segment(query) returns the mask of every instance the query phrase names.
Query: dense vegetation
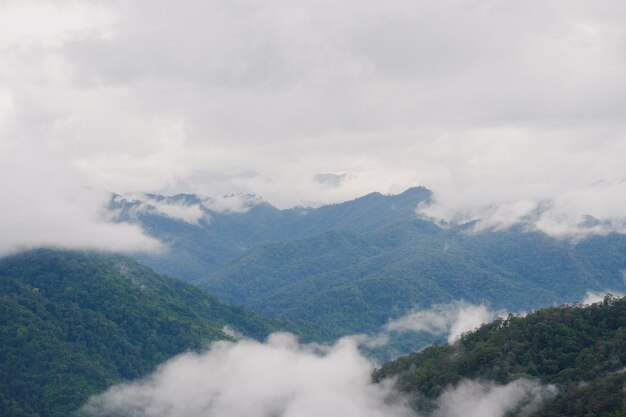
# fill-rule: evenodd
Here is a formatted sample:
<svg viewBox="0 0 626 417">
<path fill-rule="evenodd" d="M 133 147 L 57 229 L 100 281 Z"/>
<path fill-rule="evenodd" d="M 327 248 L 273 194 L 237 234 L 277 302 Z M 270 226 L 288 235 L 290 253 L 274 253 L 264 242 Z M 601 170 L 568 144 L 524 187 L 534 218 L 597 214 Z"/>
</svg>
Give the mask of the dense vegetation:
<svg viewBox="0 0 626 417">
<path fill-rule="evenodd" d="M 317 208 L 277 209 L 265 204 L 255 206 L 245 213 L 218 213 L 206 209 L 206 218 L 195 225 L 150 213 L 130 215 L 134 203 L 126 201 L 126 218 L 139 222 L 152 234 L 169 244 L 172 249 L 169 255 L 156 257 L 144 256 L 140 259 L 155 268 L 202 286 L 226 301 L 245 306 L 274 318 L 311 321 L 334 337 L 351 333 L 374 332 L 391 318 L 396 318 L 414 307 L 428 308 L 431 304 L 460 299 L 476 303 L 486 301 L 493 307 L 517 311 L 581 300 L 587 290 L 606 290 L 625 291 L 623 272 L 626 268 L 626 235 L 612 235 L 589 238 L 576 243 L 553 239 L 541 233 L 516 230 L 468 234 L 469 225 L 444 229 L 431 222 L 417 219 L 414 210 L 418 204 L 429 200 L 430 194 L 425 188 L 412 188 L 401 194 L 388 196 L 375 193 L 349 202 Z M 182 195 L 173 198 L 173 202 L 198 203 L 194 196 Z"/>
<path fill-rule="evenodd" d="M 31 416 L 67 417 L 91 395 L 121 380 L 137 378 L 153 370 L 157 364 L 185 350 L 202 348 L 210 341 L 230 338 L 222 330 L 226 326 L 252 337 L 262 338 L 275 328 L 272 323 L 240 308 L 228 306 L 204 291 L 178 281 L 154 273 L 150 269 L 124 257 L 84 253 L 39 250 L 0 260 L 0 415 L 4 417 Z"/>
<path fill-rule="evenodd" d="M 483 326 L 476 331 L 465 335 L 454 345 L 435 346 L 385 364 L 373 375 L 376 381 L 396 376 L 398 389 L 418 395 L 423 400 L 415 402 L 418 408 L 429 408 L 429 401 L 442 393 L 445 388 L 466 379 L 490 380 L 503 384 L 522 377 L 536 379 L 544 383 L 556 384 L 561 392 L 533 415 L 545 417 L 568 416 L 621 416 L 626 395 L 626 298 L 618 299 L 607 295 L 604 302 L 585 307 L 579 306 L 568 306 L 539 310 L 525 317 L 510 316 Z"/>
</svg>

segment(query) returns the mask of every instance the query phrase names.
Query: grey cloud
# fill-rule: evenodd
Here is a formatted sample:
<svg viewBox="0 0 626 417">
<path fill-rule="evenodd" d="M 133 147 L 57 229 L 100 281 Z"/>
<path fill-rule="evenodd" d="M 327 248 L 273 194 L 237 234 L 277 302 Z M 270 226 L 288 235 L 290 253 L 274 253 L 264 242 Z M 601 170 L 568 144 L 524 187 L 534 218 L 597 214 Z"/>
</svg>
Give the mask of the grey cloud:
<svg viewBox="0 0 626 417">
<path fill-rule="evenodd" d="M 72 172 L 68 182 L 119 192 L 195 192 L 207 195 L 255 194 L 280 207 L 338 202 L 374 191 L 394 193 L 418 184 L 432 188 L 437 203 L 423 213 L 448 220 L 482 219 L 486 228 L 508 227 L 514 219 L 527 217 L 539 205 L 549 200 L 551 206 L 530 225 L 554 236 L 564 237 L 625 231 L 626 125 L 622 116 L 626 107 L 625 5 L 617 0 L 573 4 L 564 0 L 496 3 L 487 0 L 438 2 L 394 0 L 382 4 L 374 1 L 190 1 L 181 6 L 166 1 L 102 2 L 21 1 L 2 2 L 0 13 L 0 162 L 4 164 L 15 141 L 28 150 L 55 149 L 57 164 Z M 328 172 L 349 172 L 339 187 L 323 187 L 311 178 Z M 33 167 L 27 152 L 21 154 L 19 176 Z M 595 227 L 583 222 L 587 214 L 599 220 Z M 249 170 L 260 175 L 236 177 Z M 209 179 L 201 173 L 217 173 Z"/>
<path fill-rule="evenodd" d="M 323 186 L 334 188 L 339 187 L 347 176 L 347 174 L 321 173 L 315 175 L 313 179 L 318 183 Z"/>
</svg>

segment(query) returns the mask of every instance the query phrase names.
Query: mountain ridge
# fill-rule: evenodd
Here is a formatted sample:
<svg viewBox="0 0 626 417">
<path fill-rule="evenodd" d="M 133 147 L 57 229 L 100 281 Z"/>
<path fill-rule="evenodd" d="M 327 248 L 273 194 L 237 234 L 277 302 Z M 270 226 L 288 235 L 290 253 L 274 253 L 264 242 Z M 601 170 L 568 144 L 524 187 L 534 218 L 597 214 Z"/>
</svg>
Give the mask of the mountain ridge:
<svg viewBox="0 0 626 417">
<path fill-rule="evenodd" d="M 517 227 L 506 230 L 474 232 L 470 224 L 446 227 L 416 215 L 416 206 L 432 200 L 432 193 L 424 187 L 414 187 L 396 195 L 372 193 L 351 201 L 314 208 L 296 208 L 280 210 L 267 204 L 258 205 L 243 213 L 210 213 L 210 218 L 191 224 L 151 213 L 140 213 L 132 219 L 149 233 L 169 245 L 170 252 L 159 255 L 136 255 L 137 259 L 156 269 L 205 288 L 231 303 L 242 305 L 275 318 L 290 320 L 310 320 L 333 337 L 360 332 L 372 333 L 389 320 L 397 318 L 413 309 L 427 309 L 433 304 L 463 299 L 473 303 L 486 303 L 498 309 L 520 311 L 582 299 L 587 291 L 615 290 L 623 292 L 626 288 L 626 235 L 590 236 L 577 242 L 557 239 L 540 232 Z"/>
</svg>

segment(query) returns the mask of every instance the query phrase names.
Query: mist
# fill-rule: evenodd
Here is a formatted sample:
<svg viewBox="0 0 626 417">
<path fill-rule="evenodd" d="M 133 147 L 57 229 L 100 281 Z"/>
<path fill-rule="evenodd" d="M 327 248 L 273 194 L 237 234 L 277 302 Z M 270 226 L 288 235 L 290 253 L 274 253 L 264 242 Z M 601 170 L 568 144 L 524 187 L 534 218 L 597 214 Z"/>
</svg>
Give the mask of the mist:
<svg viewBox="0 0 626 417">
<path fill-rule="evenodd" d="M 207 416 L 226 417 L 248 417 L 252 415 L 262 417 L 312 417 L 322 415 L 332 417 L 408 417 L 414 415 L 401 398 L 394 393 L 390 383 L 375 385 L 371 381 L 372 364 L 358 352 L 356 341 L 344 339 L 329 347 L 300 345 L 292 334 L 272 334 L 266 343 L 247 340 L 215 343 L 207 352 L 198 354 L 190 353 L 182 355 L 166 363 L 147 379 L 114 387 L 102 395 L 92 398 L 83 409 L 91 416 L 126 415 L 152 417 L 203 417 Z"/>
<path fill-rule="evenodd" d="M 125 415 L 135 417 L 247 417 L 251 416 L 266 417 L 420 417 L 409 407 L 409 398 L 394 390 L 391 379 L 375 385 L 370 379 L 375 365 L 359 352 L 356 338 L 345 338 L 330 346 L 300 344 L 293 335 L 284 333 L 272 334 L 265 343 L 249 340 L 214 343 L 206 352 L 183 354 L 167 362 L 145 379 L 114 386 L 102 394 L 92 397 L 82 409 L 86 414 L 93 417 Z M 464 381 L 455 386 L 449 386 L 438 399 L 431 417 L 502 417 L 509 411 L 523 407 L 535 406 L 555 392 L 553 387 L 545 387 L 529 380 L 517 380 L 503 386 L 481 381 Z"/>
<path fill-rule="evenodd" d="M 616 297 L 622 297 L 626 295 L 620 291 L 603 291 L 599 292 L 595 291 L 587 291 L 584 298 L 582 299 L 581 303 L 585 305 L 597 303 L 602 302 L 607 295 L 611 294 Z"/>
<path fill-rule="evenodd" d="M 426 310 L 415 310 L 395 320 L 390 321 L 384 328 L 384 332 L 425 332 L 434 335 L 446 335 L 449 343 L 454 343 L 463 333 L 474 330 L 483 324 L 492 321 L 499 316 L 506 316 L 506 312 L 500 311 L 496 312 L 491 310 L 484 304 L 476 305 L 461 301 L 444 304 L 437 304 Z"/>
<path fill-rule="evenodd" d="M 82 181 L 76 171 L 59 162 L 60 156 L 53 152 L 47 154 L 41 150 L 31 150 L 19 144 L 14 144 L 5 160 L 0 153 L 0 191 L 2 195 L 0 202 L 0 256 L 11 254 L 23 250 L 40 247 L 71 249 L 88 249 L 119 252 L 158 251 L 163 249 L 162 243 L 146 234 L 139 226 L 117 221 L 115 213 L 108 210 L 111 194 L 107 191 L 87 186 L 87 182 Z M 27 159 L 30 165 L 24 165 Z"/>
<path fill-rule="evenodd" d="M 512 411 L 517 410 L 521 411 L 522 415 L 526 415 L 540 407 L 543 401 L 556 395 L 558 391 L 556 387 L 551 385 L 542 385 L 535 381 L 524 379 L 519 379 L 505 385 L 498 385 L 490 382 L 465 380 L 454 387 L 449 388 L 437 399 L 438 409 L 434 413 L 434 417 L 488 417 L 503 416 Z"/>
</svg>

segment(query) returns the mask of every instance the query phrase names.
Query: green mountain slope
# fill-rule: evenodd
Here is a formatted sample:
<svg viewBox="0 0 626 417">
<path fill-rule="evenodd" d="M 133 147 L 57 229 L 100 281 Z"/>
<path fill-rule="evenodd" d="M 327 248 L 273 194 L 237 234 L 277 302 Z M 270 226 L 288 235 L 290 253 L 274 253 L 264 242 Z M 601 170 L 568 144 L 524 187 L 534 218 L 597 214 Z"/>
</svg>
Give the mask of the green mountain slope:
<svg viewBox="0 0 626 417">
<path fill-rule="evenodd" d="M 621 416 L 626 396 L 626 298 L 617 299 L 607 295 L 604 302 L 585 307 L 569 306 L 539 310 L 523 318 L 511 316 L 483 326 L 476 331 L 465 335 L 454 345 L 435 346 L 385 364 L 373 374 L 376 381 L 391 377 L 397 378 L 396 384 L 400 390 L 413 394 L 417 408 L 428 409 L 430 402 L 447 388 L 465 379 L 492 381 L 503 384 L 524 377 L 559 386 L 559 394 L 546 402 L 533 416 Z"/>
<path fill-rule="evenodd" d="M 604 237 L 601 244 L 591 250 L 586 240 L 576 245 L 550 238 L 542 234 L 515 231 L 469 235 L 462 229 L 443 230 L 427 222 L 415 219 L 394 223 L 366 233 L 343 230 L 330 232 L 302 240 L 260 245 L 227 266 L 211 273 L 204 286 L 225 300 L 244 305 L 271 317 L 310 320 L 335 335 L 360 332 L 374 332 L 391 318 L 397 318 L 412 308 L 427 308 L 432 304 L 462 299 L 475 303 L 487 302 L 493 307 L 517 311 L 581 299 L 587 290 L 624 289 L 623 272 L 626 265 L 625 237 Z"/>
<path fill-rule="evenodd" d="M 242 309 L 227 305 L 204 291 L 178 281 L 156 274 L 152 270 L 124 257 L 84 253 L 38 250 L 0 260 L 0 413 L 3 417 L 18 416 L 69 416 L 91 395 L 121 380 L 137 378 L 153 370 L 157 364 L 185 350 L 202 348 L 207 342 L 230 338 L 224 331 L 225 326 L 255 338 L 262 338 L 275 328 L 272 323 Z"/>
</svg>

